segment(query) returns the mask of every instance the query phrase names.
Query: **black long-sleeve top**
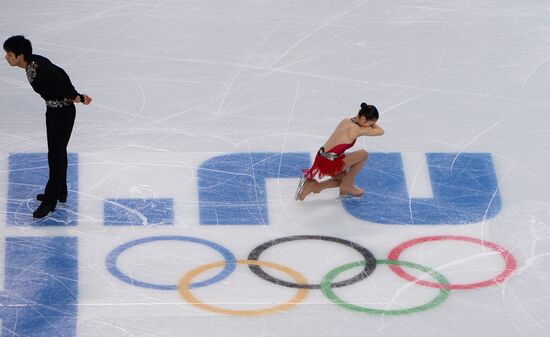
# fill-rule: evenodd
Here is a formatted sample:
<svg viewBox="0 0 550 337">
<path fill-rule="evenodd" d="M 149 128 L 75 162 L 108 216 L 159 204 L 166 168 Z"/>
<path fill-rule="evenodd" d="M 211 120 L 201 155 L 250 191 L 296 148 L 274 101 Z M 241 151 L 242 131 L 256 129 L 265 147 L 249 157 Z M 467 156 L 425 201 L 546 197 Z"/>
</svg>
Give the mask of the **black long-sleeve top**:
<svg viewBox="0 0 550 337">
<path fill-rule="evenodd" d="M 46 58 L 42 56 L 33 54 L 26 68 L 27 77 L 33 89 L 46 101 L 54 100 L 59 101 L 66 99 L 74 100 L 79 94 L 75 89 L 68 75 L 63 69 L 56 65 Z"/>
</svg>

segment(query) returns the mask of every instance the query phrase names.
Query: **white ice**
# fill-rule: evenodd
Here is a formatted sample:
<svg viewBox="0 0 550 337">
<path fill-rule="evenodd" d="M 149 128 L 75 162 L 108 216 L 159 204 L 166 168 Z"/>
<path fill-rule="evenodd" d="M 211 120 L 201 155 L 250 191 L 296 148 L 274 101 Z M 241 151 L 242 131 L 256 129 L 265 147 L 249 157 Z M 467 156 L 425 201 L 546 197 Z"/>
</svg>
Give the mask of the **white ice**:
<svg viewBox="0 0 550 337">
<path fill-rule="evenodd" d="M 0 262 L 4 260 L 4 238 L 24 236 L 74 236 L 78 238 L 78 273 L 77 336 L 100 337 L 131 336 L 256 337 L 260 336 L 439 337 L 550 337 L 550 133 L 550 2 L 546 0 L 519 1 L 329 0 L 144 1 L 50 1 L 0 1 L 0 39 L 22 33 L 32 41 L 35 53 L 46 56 L 66 70 L 78 90 L 94 97 L 92 106 L 77 106 L 77 120 L 68 150 L 79 155 L 79 192 L 78 225 L 73 227 L 12 226 L 6 222 L 9 154 L 46 151 L 44 103 L 32 90 L 22 69 L 0 64 L 0 220 L 2 231 Z M 220 243 L 242 260 L 260 243 L 290 235 L 319 235 L 339 237 L 362 244 L 381 260 L 398 244 L 417 237 L 448 234 L 473 237 L 496 243 L 511 252 L 518 262 L 517 271 L 501 284 L 473 290 L 453 290 L 445 303 L 426 311 L 398 316 L 383 316 L 349 311 L 330 302 L 319 290 L 312 290 L 300 304 L 283 312 L 252 316 L 235 316 L 208 312 L 185 301 L 177 291 L 164 291 L 133 286 L 113 277 L 105 267 L 105 258 L 115 247 L 135 239 L 159 235 L 193 236 Z M 239 152 L 316 153 L 341 118 L 354 116 L 365 99 L 379 108 L 385 136 L 359 140 L 355 146 L 371 152 L 403 152 L 410 197 L 433 196 L 422 154 L 429 152 L 491 152 L 503 206 L 497 216 L 467 225 L 385 225 L 359 220 L 346 212 L 333 189 L 296 203 L 293 192 L 299 179 L 270 179 L 267 184 L 269 224 L 264 226 L 200 226 L 197 175 L 201 163 L 215 156 Z M 190 270 L 221 258 L 208 248 L 183 242 L 153 242 L 127 251 L 118 260 L 123 270 L 140 280 L 162 284 L 175 284 Z M 418 245 L 404 253 L 401 258 L 434 268 L 455 283 L 479 282 L 496 275 L 503 269 L 503 260 L 489 249 L 462 241 Z M 213 305 L 241 311 L 268 307 L 287 301 L 297 290 L 271 284 L 250 273 L 247 266 L 240 264 L 234 274 L 218 284 L 191 290 L 196 297 Z M 387 266 L 380 264 L 369 279 L 335 290 L 343 298 L 370 308 L 397 309 L 423 304 L 437 295 L 437 290 L 410 283 L 394 275 Z M 267 251 L 261 258 L 293 268 L 317 283 L 328 270 L 358 258 L 350 249 L 323 241 L 288 243 Z M 103 200 L 115 198 L 174 198 L 174 226 L 103 226 Z M 5 329 L 1 336 L 13 335 Z"/>
</svg>

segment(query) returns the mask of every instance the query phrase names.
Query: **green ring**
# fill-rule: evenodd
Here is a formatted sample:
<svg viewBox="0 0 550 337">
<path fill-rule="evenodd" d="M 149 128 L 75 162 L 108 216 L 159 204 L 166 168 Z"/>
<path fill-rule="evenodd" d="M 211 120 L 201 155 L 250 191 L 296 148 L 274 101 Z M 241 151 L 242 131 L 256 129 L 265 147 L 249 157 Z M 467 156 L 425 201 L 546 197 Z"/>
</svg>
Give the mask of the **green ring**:
<svg viewBox="0 0 550 337">
<path fill-rule="evenodd" d="M 396 310 L 388 310 L 367 308 L 351 304 L 344 301 L 337 296 L 331 286 L 337 275 L 352 268 L 364 266 L 366 261 L 358 261 L 353 263 L 347 264 L 336 268 L 327 273 L 321 283 L 321 288 L 325 296 L 332 302 L 349 310 L 376 315 L 402 315 L 427 310 L 440 304 L 448 298 L 450 290 L 443 287 L 439 291 L 438 296 L 428 303 L 414 307 Z M 441 285 L 448 285 L 449 281 L 441 274 L 430 268 L 410 262 L 398 260 L 376 260 L 377 264 L 398 265 L 413 268 L 428 273 Z"/>
</svg>

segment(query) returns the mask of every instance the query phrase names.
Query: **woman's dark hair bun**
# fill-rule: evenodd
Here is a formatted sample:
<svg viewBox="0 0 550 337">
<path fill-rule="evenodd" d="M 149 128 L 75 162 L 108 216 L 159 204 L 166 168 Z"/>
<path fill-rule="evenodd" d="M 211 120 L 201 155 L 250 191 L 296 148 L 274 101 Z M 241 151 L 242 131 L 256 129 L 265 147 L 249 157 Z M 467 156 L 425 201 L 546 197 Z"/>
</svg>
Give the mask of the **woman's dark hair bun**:
<svg viewBox="0 0 550 337">
<path fill-rule="evenodd" d="M 361 103 L 361 108 L 359 112 L 358 113 L 359 116 L 363 116 L 364 117 L 368 120 L 378 120 L 379 116 L 379 114 L 377 108 L 373 105 L 369 105 L 365 102 Z"/>
</svg>

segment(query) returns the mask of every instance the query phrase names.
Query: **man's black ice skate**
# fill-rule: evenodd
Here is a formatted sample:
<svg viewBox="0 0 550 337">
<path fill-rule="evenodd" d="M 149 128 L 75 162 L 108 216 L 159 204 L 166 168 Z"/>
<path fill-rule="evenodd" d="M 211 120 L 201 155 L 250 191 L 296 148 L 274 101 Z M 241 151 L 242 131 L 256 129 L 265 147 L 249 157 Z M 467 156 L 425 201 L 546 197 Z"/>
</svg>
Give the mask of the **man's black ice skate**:
<svg viewBox="0 0 550 337">
<path fill-rule="evenodd" d="M 38 208 L 33 212 L 33 217 L 36 218 L 42 218 L 48 215 L 49 213 L 54 211 L 56 206 L 55 204 L 47 204 L 44 202 L 42 202 Z"/>
<path fill-rule="evenodd" d="M 46 194 L 38 194 L 36 197 L 37 200 L 42 202 L 46 200 L 45 195 Z M 63 196 L 58 197 L 58 201 L 62 203 L 65 203 L 67 200 L 67 196 L 66 194 Z"/>
</svg>

